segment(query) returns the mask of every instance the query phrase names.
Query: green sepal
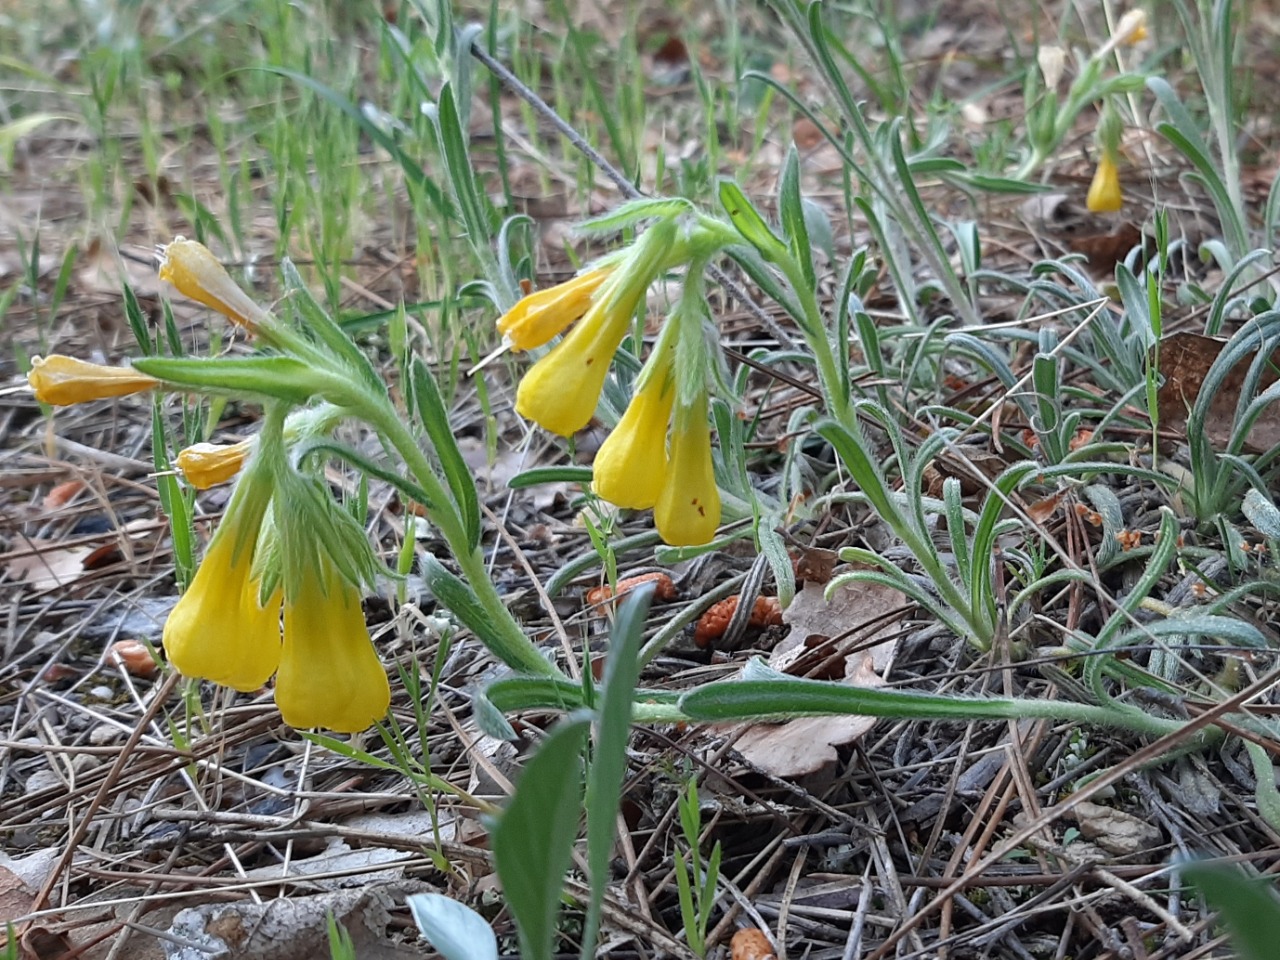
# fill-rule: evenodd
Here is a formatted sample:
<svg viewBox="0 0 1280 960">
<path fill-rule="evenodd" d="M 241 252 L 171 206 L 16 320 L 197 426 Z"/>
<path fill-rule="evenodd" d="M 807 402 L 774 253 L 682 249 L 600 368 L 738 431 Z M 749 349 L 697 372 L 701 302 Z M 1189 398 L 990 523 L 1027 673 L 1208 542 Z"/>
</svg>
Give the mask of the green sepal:
<svg viewBox="0 0 1280 960">
<path fill-rule="evenodd" d="M 425 490 L 411 480 L 383 467 L 366 456 L 351 448 L 334 441 L 325 440 L 311 443 L 300 449 L 299 456 L 300 461 L 313 456 L 331 456 L 343 460 L 363 473 L 374 477 L 390 485 L 406 498 L 419 504 L 430 512 L 438 509 L 439 505 L 433 502 Z"/>
<path fill-rule="evenodd" d="M 362 380 L 373 391 L 386 395 L 386 386 L 368 358 L 358 347 L 344 328 L 316 301 L 290 258 L 285 258 L 281 265 L 285 288 L 289 301 L 302 319 L 307 329 Z"/>
</svg>

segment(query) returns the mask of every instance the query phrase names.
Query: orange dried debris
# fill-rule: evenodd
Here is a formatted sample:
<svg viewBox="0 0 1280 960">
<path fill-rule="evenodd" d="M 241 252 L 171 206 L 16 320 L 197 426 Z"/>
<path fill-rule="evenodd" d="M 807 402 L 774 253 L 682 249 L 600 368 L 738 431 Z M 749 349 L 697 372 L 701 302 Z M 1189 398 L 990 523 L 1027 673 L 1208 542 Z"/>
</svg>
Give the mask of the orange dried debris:
<svg viewBox="0 0 1280 960">
<path fill-rule="evenodd" d="M 654 600 L 666 602 L 677 599 L 677 590 L 674 581 L 668 574 L 661 572 L 652 572 L 620 580 L 617 585 L 617 596 L 621 597 L 643 584 L 651 582 L 655 583 Z M 587 605 L 593 607 L 598 606 L 614 598 L 614 593 L 608 584 L 589 589 L 584 599 Z"/>
<path fill-rule="evenodd" d="M 715 640 L 723 636 L 738 607 L 741 599 L 740 595 L 735 595 L 712 606 L 699 619 L 695 626 L 694 641 L 698 647 L 706 647 Z M 752 627 L 779 626 L 783 624 L 781 604 L 777 598 L 760 596 L 756 598 L 747 624 Z"/>
<path fill-rule="evenodd" d="M 1089 429 L 1082 429 L 1078 430 L 1069 443 L 1069 450 L 1073 452 L 1077 451 L 1091 442 L 1094 436 L 1094 431 Z"/>
<path fill-rule="evenodd" d="M 1102 517 L 1098 512 L 1091 510 L 1086 504 L 1077 503 L 1074 508 L 1077 515 L 1090 524 L 1099 528 L 1102 524 Z"/>
<path fill-rule="evenodd" d="M 733 936 L 730 945 L 730 960 L 774 960 L 776 954 L 767 936 L 761 930 L 754 928 L 739 929 Z"/>
<path fill-rule="evenodd" d="M 1121 530 L 1115 534 L 1117 540 L 1122 550 L 1126 552 L 1136 548 L 1140 545 L 1141 539 L 1141 532 L 1137 531 Z"/>
<path fill-rule="evenodd" d="M 114 643 L 108 648 L 108 659 L 113 663 L 118 663 L 131 675 L 144 678 L 152 677 L 158 672 L 159 666 L 152 654 L 145 644 L 137 640 L 122 640 Z"/>
</svg>

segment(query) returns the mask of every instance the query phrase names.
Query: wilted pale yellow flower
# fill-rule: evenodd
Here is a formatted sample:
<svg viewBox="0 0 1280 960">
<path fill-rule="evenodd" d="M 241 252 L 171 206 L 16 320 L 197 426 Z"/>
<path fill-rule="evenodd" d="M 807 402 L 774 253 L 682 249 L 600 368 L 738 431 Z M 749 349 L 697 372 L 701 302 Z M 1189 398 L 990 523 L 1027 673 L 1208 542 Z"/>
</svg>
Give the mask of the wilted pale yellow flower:
<svg viewBox="0 0 1280 960">
<path fill-rule="evenodd" d="M 52 355 L 46 358 L 37 356 L 32 358 L 32 368 L 26 377 L 38 401 L 58 406 L 69 405 L 95 400 L 127 395 L 152 389 L 160 382 L 129 367 L 115 367 L 93 363 L 62 355 Z"/>
<path fill-rule="evenodd" d="M 320 558 L 318 569 L 302 579 L 297 596 L 285 603 L 283 651 L 276 682 L 275 699 L 285 722 L 294 727 L 323 727 L 339 732 L 354 733 L 365 729 L 385 714 L 391 701 L 389 683 L 367 631 L 358 591 L 343 578 L 327 557 Z"/>
<path fill-rule="evenodd" d="M 654 512 L 656 529 L 666 543 L 678 546 L 705 544 L 711 540 L 720 521 L 721 502 L 715 479 L 710 440 L 710 430 L 706 413 L 706 396 L 693 406 L 678 408 L 671 441 L 670 464 L 667 481 L 658 498 Z"/>
<path fill-rule="evenodd" d="M 498 320 L 496 328 L 513 349 L 523 351 L 544 345 L 587 312 L 594 296 L 614 268 L 606 267 L 593 269 L 555 286 L 526 295 Z"/>
<path fill-rule="evenodd" d="M 667 479 L 669 465 L 666 443 L 667 432 L 676 390 L 672 374 L 672 348 L 663 348 L 645 382 L 640 386 L 617 425 L 601 446 L 594 459 L 592 487 L 597 495 L 616 506 L 632 509 L 647 509 L 655 505 Z"/>
<path fill-rule="evenodd" d="M 1037 55 L 1037 62 L 1042 74 L 1046 87 L 1050 90 L 1055 90 L 1064 75 L 1066 63 L 1066 51 L 1059 45 L 1045 45 L 1038 48 Z"/>
<path fill-rule="evenodd" d="M 1128 11 L 1121 19 L 1112 38 L 1115 45 L 1133 46 L 1148 38 L 1148 33 L 1146 28 L 1147 20 L 1147 15 L 1144 9 L 1139 8 Z"/>
<path fill-rule="evenodd" d="M 258 584 L 251 576 L 252 557 L 258 522 L 245 517 L 257 511 L 234 510 L 234 501 L 192 581 L 167 618 L 163 631 L 163 646 L 170 662 L 184 675 L 206 679 L 244 692 L 259 689 L 277 669 L 281 654 L 280 612 L 281 602 L 278 594 L 264 606 L 259 603 Z"/>
<path fill-rule="evenodd" d="M 201 243 L 180 236 L 158 250 L 160 278 L 169 282 L 184 295 L 221 313 L 229 319 L 252 332 L 269 317 L 268 313 L 257 304 L 236 284 L 216 257 Z"/>
<path fill-rule="evenodd" d="M 1086 204 L 1089 210 L 1096 213 L 1120 211 L 1123 204 L 1123 198 L 1118 169 L 1115 160 L 1109 151 L 1103 149 L 1092 182 L 1087 195 Z"/>
<path fill-rule="evenodd" d="M 547 430 L 567 437 L 586 426 L 594 413 L 610 363 L 627 331 L 631 317 L 644 288 L 638 288 L 616 297 L 607 296 L 594 302 L 583 318 L 548 354 L 537 361 L 522 378 L 517 391 L 516 408 L 520 415 L 537 423 Z"/>
<path fill-rule="evenodd" d="M 246 459 L 254 447 L 254 440 L 250 438 L 231 444 L 198 443 L 181 450 L 176 458 L 176 465 L 190 485 L 198 489 L 206 489 L 232 479 L 243 467 Z"/>
</svg>

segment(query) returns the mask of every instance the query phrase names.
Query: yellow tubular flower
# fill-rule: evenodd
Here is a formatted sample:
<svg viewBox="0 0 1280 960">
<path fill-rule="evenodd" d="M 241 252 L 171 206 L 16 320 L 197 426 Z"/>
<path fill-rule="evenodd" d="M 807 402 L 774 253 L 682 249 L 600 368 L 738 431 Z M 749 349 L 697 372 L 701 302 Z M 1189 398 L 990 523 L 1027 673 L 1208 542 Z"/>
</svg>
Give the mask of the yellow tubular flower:
<svg viewBox="0 0 1280 960">
<path fill-rule="evenodd" d="M 666 437 L 675 394 L 675 385 L 671 376 L 671 349 L 665 349 L 645 383 L 639 388 L 618 424 L 597 452 L 594 462 L 592 487 L 597 495 L 617 506 L 632 509 L 647 509 L 655 505 L 667 479 L 669 463 L 666 447 Z"/>
<path fill-rule="evenodd" d="M 527 295 L 497 321 L 497 330 L 514 350 L 524 351 L 544 345 L 587 312 L 595 294 L 612 271 L 612 267 L 591 270 L 550 288 Z"/>
<path fill-rule="evenodd" d="M 242 468 L 254 445 L 254 440 L 250 438 L 230 445 L 207 443 L 198 443 L 181 450 L 176 458 L 176 464 L 189 484 L 198 489 L 204 490 L 232 479 Z"/>
<path fill-rule="evenodd" d="M 669 474 L 655 507 L 655 525 L 664 542 L 676 546 L 689 546 L 705 544 L 711 540 L 720 521 L 720 496 L 715 482 L 705 396 L 694 406 L 678 410 L 672 436 Z"/>
<path fill-rule="evenodd" d="M 316 570 L 302 578 L 298 595 L 285 605 L 283 653 L 276 683 L 275 700 L 286 723 L 296 728 L 323 727 L 339 732 L 352 733 L 364 730 L 386 713 L 391 699 L 388 678 L 371 643 L 357 590 L 346 582 L 325 556 Z"/>
<path fill-rule="evenodd" d="M 38 401 L 57 406 L 71 405 L 88 401 L 127 395 L 152 389 L 160 382 L 129 367 L 115 367 L 93 363 L 62 355 L 52 355 L 46 358 L 32 357 L 32 370 L 27 375 L 28 382 Z"/>
<path fill-rule="evenodd" d="M 220 262 L 202 243 L 179 236 L 166 246 L 159 249 L 160 268 L 159 276 L 173 285 L 182 294 L 221 313 L 233 322 L 252 332 L 268 317 L 267 312 L 252 300 L 232 279 Z"/>
<path fill-rule="evenodd" d="M 596 301 L 579 324 L 559 343 L 526 372 L 517 388 L 516 411 L 551 432 L 568 437 L 587 425 L 593 416 L 611 360 L 627 331 L 630 319 L 640 292 L 621 298 L 623 302 L 611 307 L 609 297 Z"/>
<path fill-rule="evenodd" d="M 214 538 L 192 582 L 169 615 L 163 630 L 163 645 L 170 662 L 185 676 L 202 678 L 246 692 L 260 688 L 277 668 L 281 653 L 280 622 L 281 601 L 278 594 L 264 607 L 258 603 L 258 584 L 251 576 L 253 538 L 246 529 L 245 541 L 237 552 L 241 524 L 230 513 Z"/>
<path fill-rule="evenodd" d="M 1089 210 L 1096 213 L 1120 211 L 1123 201 L 1118 169 L 1114 159 L 1109 151 L 1104 150 L 1101 155 L 1087 196 L 1086 205 Z"/>
</svg>

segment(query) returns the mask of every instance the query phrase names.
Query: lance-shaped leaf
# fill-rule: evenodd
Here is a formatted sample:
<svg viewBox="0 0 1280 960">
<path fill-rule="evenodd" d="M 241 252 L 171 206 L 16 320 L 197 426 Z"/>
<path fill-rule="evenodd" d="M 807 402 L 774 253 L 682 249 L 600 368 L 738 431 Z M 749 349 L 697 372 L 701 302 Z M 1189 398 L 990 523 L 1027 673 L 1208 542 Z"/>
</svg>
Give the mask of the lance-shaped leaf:
<svg viewBox="0 0 1280 960">
<path fill-rule="evenodd" d="M 459 449 L 447 411 L 435 380 L 421 359 L 415 357 L 410 364 L 410 385 L 420 421 L 432 443 L 462 519 L 469 545 L 474 549 L 480 542 L 481 528 L 479 503 L 474 478 Z"/>
<path fill-rule="evenodd" d="M 132 366 L 139 371 L 178 387 L 187 388 L 194 392 L 221 395 L 271 397 L 296 405 L 304 403 L 312 397 L 321 394 L 341 401 L 350 399 L 351 389 L 331 374 L 313 367 L 296 358 L 283 356 L 261 356 L 244 358 L 168 358 L 154 357 L 138 359 Z"/>
</svg>

